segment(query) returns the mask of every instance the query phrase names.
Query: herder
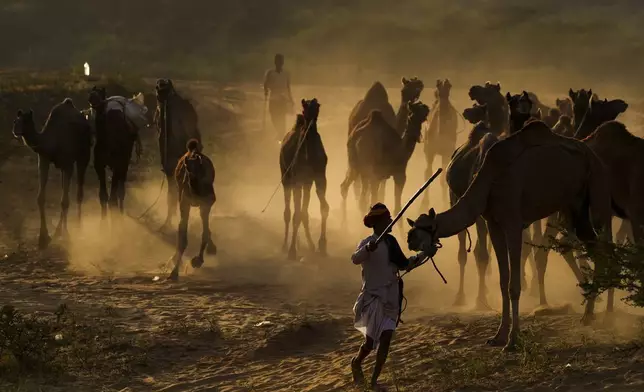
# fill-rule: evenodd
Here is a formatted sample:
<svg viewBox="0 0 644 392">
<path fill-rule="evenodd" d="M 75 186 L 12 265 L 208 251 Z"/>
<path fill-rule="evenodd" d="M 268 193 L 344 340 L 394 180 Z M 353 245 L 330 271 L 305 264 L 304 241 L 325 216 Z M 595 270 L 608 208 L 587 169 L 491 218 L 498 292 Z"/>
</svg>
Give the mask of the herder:
<svg viewBox="0 0 644 392">
<path fill-rule="evenodd" d="M 361 364 L 373 349 L 378 349 L 373 375 L 371 381 L 371 388 L 376 391 L 384 390 L 377 381 L 387 357 L 393 333 L 400 319 L 402 296 L 402 283 L 398 275 L 398 271 L 412 269 L 429 256 L 422 252 L 409 258 L 404 255 L 396 239 L 390 234 L 386 234 L 382 242 L 376 245 L 375 241 L 386 229 L 392 221 L 391 214 L 384 204 L 378 203 L 373 206 L 364 218 L 364 225 L 374 230 L 373 234 L 362 240 L 351 258 L 354 264 L 362 266 L 362 288 L 353 309 L 355 314 L 354 325 L 365 337 L 365 341 L 360 347 L 358 354 L 351 360 L 351 365 L 354 382 L 361 385 L 365 382 Z"/>
<path fill-rule="evenodd" d="M 267 70 L 265 74 L 264 85 L 264 94 L 265 100 L 268 99 L 268 108 L 276 135 L 278 141 L 281 142 L 286 131 L 286 114 L 293 109 L 293 102 L 290 85 L 290 74 L 283 68 L 284 64 L 284 56 L 281 54 L 276 54 L 274 60 L 275 68 Z"/>
</svg>

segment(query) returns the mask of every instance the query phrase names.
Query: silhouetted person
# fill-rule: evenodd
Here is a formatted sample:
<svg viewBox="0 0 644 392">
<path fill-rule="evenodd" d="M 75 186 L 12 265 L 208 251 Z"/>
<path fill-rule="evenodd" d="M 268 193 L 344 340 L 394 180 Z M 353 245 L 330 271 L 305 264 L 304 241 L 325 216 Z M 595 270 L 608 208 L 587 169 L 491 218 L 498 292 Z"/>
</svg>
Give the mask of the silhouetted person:
<svg viewBox="0 0 644 392">
<path fill-rule="evenodd" d="M 268 99 L 268 108 L 276 135 L 278 141 L 281 142 L 286 130 L 286 115 L 288 111 L 292 110 L 293 102 L 290 85 L 290 74 L 283 68 L 284 64 L 284 56 L 281 54 L 276 54 L 274 59 L 275 69 L 270 69 L 265 72 L 264 87 L 265 100 Z"/>
</svg>

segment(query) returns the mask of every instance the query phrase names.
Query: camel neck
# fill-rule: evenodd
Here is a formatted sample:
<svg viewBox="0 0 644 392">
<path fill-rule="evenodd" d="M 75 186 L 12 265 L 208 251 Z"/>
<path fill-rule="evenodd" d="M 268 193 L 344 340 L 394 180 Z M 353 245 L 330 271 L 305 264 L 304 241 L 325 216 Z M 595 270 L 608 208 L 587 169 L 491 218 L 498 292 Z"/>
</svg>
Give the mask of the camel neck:
<svg viewBox="0 0 644 392">
<path fill-rule="evenodd" d="M 396 117 L 396 130 L 400 136 L 405 132 L 407 125 L 408 118 L 409 112 L 407 105 L 409 101 L 404 100 L 401 96 L 401 103 L 398 110 Z"/>
<path fill-rule="evenodd" d="M 402 137 L 402 145 L 401 143 L 402 150 L 401 152 L 404 162 L 408 162 L 413 154 L 415 147 L 418 142 L 418 136 L 420 135 L 422 124 L 414 122 L 408 120 L 407 125 Z"/>
<path fill-rule="evenodd" d="M 475 223 L 477 218 L 484 213 L 486 207 L 491 185 L 494 178 L 494 168 L 489 166 L 484 165 L 475 176 L 471 184 L 465 193 L 454 206 L 436 216 L 436 226 L 437 230 L 436 234 L 438 238 L 446 238 L 458 234 Z"/>
<path fill-rule="evenodd" d="M 25 127 L 22 137 L 23 142 L 33 151 L 38 154 L 42 154 L 41 138 L 42 140 L 42 133 L 36 130 L 35 124 L 31 123 L 29 126 Z"/>
</svg>

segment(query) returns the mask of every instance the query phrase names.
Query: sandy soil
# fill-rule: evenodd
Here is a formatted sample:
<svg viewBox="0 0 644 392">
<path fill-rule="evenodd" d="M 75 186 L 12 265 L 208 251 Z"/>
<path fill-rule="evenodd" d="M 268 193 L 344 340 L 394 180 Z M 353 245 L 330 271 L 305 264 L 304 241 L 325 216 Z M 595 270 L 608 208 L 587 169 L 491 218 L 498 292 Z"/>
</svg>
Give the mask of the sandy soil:
<svg viewBox="0 0 644 392">
<path fill-rule="evenodd" d="M 352 306 L 359 289 L 360 271 L 347 260 L 356 243 L 366 235 L 350 193 L 354 225 L 341 228 L 339 186 L 346 169 L 346 118 L 362 90 L 295 87 L 295 96 L 317 97 L 322 104 L 319 128 L 329 156 L 328 195 L 332 208 L 329 224 L 329 258 L 300 249 L 300 260 L 290 263 L 281 251 L 283 202 L 280 189 L 265 213 L 261 212 L 279 181 L 278 145 L 270 140 L 272 130 L 262 131 L 260 92 L 246 89 L 249 104 L 236 110 L 246 115 L 238 128 L 217 123 L 212 107 L 223 102 L 208 85 L 180 85 L 196 99 L 208 145 L 205 152 L 212 154 L 217 167 L 218 200 L 211 221 L 220 253 L 207 259 L 201 270 L 189 270 L 180 283 L 166 283 L 167 261 L 173 252 L 174 234 L 156 232 L 165 214 L 165 190 L 149 215 L 136 219 L 158 197 L 161 180 L 153 134 L 145 135 L 146 159 L 132 168 L 126 202 L 128 217 L 101 224 L 98 214 L 96 174 L 89 168 L 82 228 L 77 225 L 74 202 L 70 211 L 71 238 L 54 242 L 48 251 L 38 251 L 35 246 L 38 231 L 36 159 L 26 148 L 0 163 L 1 202 L 0 207 L 0 304 L 11 304 L 24 313 L 50 316 L 63 302 L 74 319 L 75 334 L 90 331 L 95 338 L 74 347 L 81 360 L 69 362 L 63 376 L 52 382 L 51 377 L 21 376 L 17 383 L 0 381 L 0 390 L 115 391 L 333 391 L 356 390 L 350 383 L 349 360 L 360 344 L 360 336 L 352 327 Z M 482 345 L 498 326 L 498 313 L 472 313 L 477 278 L 473 265 L 467 270 L 467 293 L 470 304 L 461 310 L 450 307 L 457 289 L 456 238 L 446 240 L 436 260 L 449 283 L 445 286 L 431 267 L 423 267 L 406 277 L 407 308 L 382 379 L 394 391 L 547 391 L 642 390 L 644 383 L 641 313 L 618 304 L 618 320 L 611 328 L 601 323 L 585 329 L 579 326 L 581 296 L 561 258 L 553 254 L 546 279 L 548 298 L 556 311 L 535 309 L 536 301 L 527 295 L 522 296 L 523 334 L 519 352 L 510 355 Z M 404 200 L 423 182 L 424 159 L 420 145 L 411 161 Z M 47 204 L 51 231 L 58 215 L 60 175 L 54 171 L 50 177 Z M 192 215 L 187 260 L 194 254 L 201 230 L 197 214 Z M 500 308 L 495 265 L 489 279 L 489 302 L 496 310 Z M 315 240 L 319 229 L 319 203 L 313 198 L 310 209 Z M 432 186 L 432 203 L 439 211 L 446 207 L 438 183 Z M 466 92 L 454 89 L 455 105 L 460 109 L 468 105 Z M 392 204 L 392 188 L 389 184 L 386 202 Z M 393 89 L 389 95 L 395 103 L 400 95 Z M 368 361 L 364 370 L 369 374 L 373 363 Z"/>
</svg>

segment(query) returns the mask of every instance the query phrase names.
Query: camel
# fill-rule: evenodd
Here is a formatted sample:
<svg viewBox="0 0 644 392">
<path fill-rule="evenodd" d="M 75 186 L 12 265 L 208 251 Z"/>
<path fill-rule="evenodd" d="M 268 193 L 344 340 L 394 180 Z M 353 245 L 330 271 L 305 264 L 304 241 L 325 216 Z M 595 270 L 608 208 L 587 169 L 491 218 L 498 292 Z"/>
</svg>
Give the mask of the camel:
<svg viewBox="0 0 644 392">
<path fill-rule="evenodd" d="M 283 248 L 285 252 L 288 246 L 289 223 L 291 216 L 291 196 L 293 200 L 294 209 L 292 216 L 292 236 L 287 258 L 292 260 L 296 259 L 296 245 L 300 222 L 303 226 L 310 250 L 315 249 L 311 236 L 308 211 L 311 189 L 314 183 L 320 204 L 321 222 L 321 231 L 318 243 L 318 250 L 322 255 L 326 255 L 327 249 L 327 240 L 326 236 L 329 205 L 326 199 L 326 190 L 327 184 L 326 171 L 328 160 L 321 137 L 317 128 L 317 120 L 319 115 L 320 105 L 316 98 L 309 100 L 302 99 L 302 113 L 297 116 L 295 125 L 291 131 L 285 135 L 281 145 L 280 156 L 280 165 L 285 204 L 284 215 L 285 230 Z"/>
<path fill-rule="evenodd" d="M 495 336 L 488 340 L 488 344 L 494 346 L 505 345 L 504 350 L 515 350 L 520 327 L 519 318 L 519 303 L 521 291 L 521 258 L 523 229 L 533 222 L 563 210 L 575 218 L 570 221 L 579 238 L 590 244 L 598 238 L 595 229 L 601 229 L 610 235 L 610 195 L 607 188 L 608 178 L 600 159 L 583 142 L 555 135 L 542 121 L 530 121 L 519 131 L 495 143 L 488 151 L 481 167 L 471 184 L 461 199 L 447 211 L 437 214 L 432 208 L 428 214 L 423 214 L 415 221 L 408 219 L 411 229 L 408 234 L 408 249 L 418 251 L 434 245 L 439 239 L 453 236 L 473 224 L 480 215 L 486 220 L 498 263 L 503 307 L 501 323 Z M 582 323 L 589 324 L 594 316 L 594 297 L 587 301 Z M 512 322 L 510 328 L 510 304 L 512 308 Z"/>
<path fill-rule="evenodd" d="M 171 225 L 177 208 L 178 198 L 178 187 L 174 177 L 174 171 L 180 159 L 185 153 L 185 147 L 190 139 L 197 139 L 201 145 L 202 140 L 198 125 L 198 117 L 195 109 L 189 100 L 179 95 L 170 79 L 158 79 L 155 86 L 157 103 L 153 121 L 158 130 L 158 137 L 162 170 L 166 177 L 167 183 L 167 213 L 166 218 L 160 230 L 164 230 Z"/>
<path fill-rule="evenodd" d="M 94 148 L 94 167 L 99 180 L 99 196 L 102 220 L 106 218 L 108 202 L 112 209 L 118 208 L 122 215 L 124 211 L 125 188 L 132 151 L 138 137 L 137 131 L 128 123 L 124 111 L 109 109 L 107 103 L 106 88 L 94 86 L 89 94 L 88 99 L 92 113 L 92 119 L 95 131 L 96 142 Z M 111 187 L 109 194 L 107 188 L 106 170 L 109 166 L 112 172 Z"/>
<path fill-rule="evenodd" d="M 178 280 L 183 255 L 187 247 L 188 241 L 187 235 L 190 207 L 199 207 L 202 224 L 202 236 L 199 254 L 191 259 L 192 268 L 200 268 L 204 262 L 204 253 L 207 249 L 209 254 L 215 255 L 218 249 L 212 240 L 209 224 L 210 212 L 216 200 L 214 184 L 215 178 L 215 168 L 212 162 L 202 151 L 200 142 L 196 139 L 190 139 L 186 146 L 187 151 L 179 160 L 174 172 L 174 176 L 178 190 L 180 217 L 178 229 L 176 252 L 173 257 L 174 267 L 167 280 Z"/>
<path fill-rule="evenodd" d="M 487 105 L 476 104 L 471 108 L 465 109 L 463 115 L 470 123 L 475 124 L 466 142 L 453 154 L 452 159 L 446 170 L 446 178 L 450 191 L 450 206 L 455 205 L 459 198 L 463 196 L 481 166 L 484 156 L 492 145 L 501 138 L 506 137 L 505 133 L 500 135 L 490 132 L 489 126 L 485 121 L 488 117 L 486 113 Z M 487 290 L 485 279 L 490 270 L 487 227 L 484 218 L 480 217 L 476 221 L 477 241 L 475 245 L 474 252 L 479 280 L 479 286 L 475 310 L 490 310 L 486 297 Z M 459 288 L 453 306 L 465 306 L 464 282 L 465 278 L 465 267 L 467 262 L 466 237 L 465 231 L 458 234 L 459 246 L 457 259 L 459 264 Z M 508 100 L 507 96 L 504 100 L 523 105 L 528 105 L 524 110 L 526 114 L 524 116 L 514 115 L 516 124 L 511 124 L 509 131 L 514 132 L 522 127 L 525 122 L 531 118 L 532 109 L 531 102 L 528 97 L 517 96 Z M 522 269 L 531 254 L 530 248 L 524 247 L 521 255 Z M 523 233 L 524 242 L 530 239 L 527 228 Z M 522 276 L 522 287 L 527 287 L 523 273 Z M 534 227 L 535 232 L 539 229 Z"/>
<path fill-rule="evenodd" d="M 582 89 L 575 91 L 574 92 L 571 87 L 568 94 L 572 105 L 573 117 L 572 115 L 573 123 L 573 127 L 576 132 L 580 125 L 582 120 L 589 108 L 592 96 L 593 96 L 592 89 L 588 90 Z"/>
<path fill-rule="evenodd" d="M 363 122 L 365 121 L 372 110 L 379 110 L 388 123 L 401 135 L 405 131 L 408 114 L 407 109 L 407 104 L 418 100 L 424 88 L 424 83 L 419 79 L 415 77 L 408 79 L 404 77 L 400 79 L 402 84 L 401 93 L 401 101 L 397 113 L 395 113 L 389 101 L 387 92 L 385 88 L 380 82 L 376 81 L 367 92 L 363 100 L 358 101 L 352 110 L 349 117 L 348 136 L 350 136 L 353 130 Z M 357 200 L 359 200 L 360 188 L 361 184 L 359 178 L 354 183 L 354 192 Z M 386 181 L 383 181 L 380 187 L 379 199 L 384 201 Z"/>
<path fill-rule="evenodd" d="M 386 120 L 380 111 L 374 109 L 369 115 L 367 120 L 354 130 L 349 138 L 347 145 L 349 160 L 349 169 L 341 187 L 341 193 L 343 200 L 343 221 L 346 221 L 346 201 L 349 188 L 356 178 L 361 178 L 362 186 L 360 201 L 360 207 L 364 213 L 368 208 L 367 194 L 371 192 L 371 204 L 375 204 L 378 200 L 378 186 L 384 180 L 393 177 L 395 184 L 395 213 L 400 212 L 402 192 L 406 181 L 406 171 L 408 162 L 413 153 L 415 146 L 420 140 L 422 125 L 426 121 L 430 111 L 429 107 L 418 100 L 414 103 L 408 103 L 408 119 L 405 131 L 401 137 L 396 131 Z"/>
<path fill-rule="evenodd" d="M 508 122 L 509 116 L 509 111 L 507 103 L 502 93 L 500 92 L 501 88 L 500 83 L 494 84 L 486 81 L 485 85 L 473 85 L 468 92 L 470 99 L 475 101 L 480 105 L 486 105 L 487 117 L 487 121 L 491 132 L 498 136 L 509 131 L 509 126 Z"/>
<path fill-rule="evenodd" d="M 561 114 L 567 116 L 572 119 L 573 115 L 573 104 L 571 98 L 567 97 L 565 97 L 562 99 L 557 98 L 555 102 L 556 107 L 558 108 Z"/>
<path fill-rule="evenodd" d="M 604 124 L 613 124 L 603 130 L 604 136 L 611 133 L 605 129 L 618 129 L 614 132 L 619 136 L 629 132 L 615 125 L 613 120 L 629 106 L 622 100 L 603 101 L 595 100 L 592 93 L 576 93 L 570 94 L 576 97 L 574 104 L 587 108 L 586 112 L 580 113 L 579 108 L 575 111 L 582 119 L 573 137 L 582 140 L 599 156 L 601 161 L 606 165 L 611 174 L 612 205 L 614 214 L 624 220 L 627 215 L 615 200 L 624 200 L 624 194 L 629 192 L 624 190 L 630 186 L 628 175 L 632 169 L 623 167 L 625 161 L 621 161 L 614 156 L 621 154 L 620 149 L 615 149 L 618 144 L 609 142 L 607 136 L 594 138 L 593 142 L 589 143 L 589 134 L 596 132 Z M 538 282 L 540 303 L 543 307 L 547 304 L 545 293 L 544 280 L 548 259 L 548 249 L 541 248 L 535 250 L 536 271 Z M 542 244 L 548 239 L 558 234 L 558 223 L 561 219 L 558 213 L 548 217 L 545 230 L 540 238 L 534 238 L 533 243 Z M 562 254 L 564 259 L 571 269 L 580 284 L 586 280 L 580 268 L 589 267 L 585 261 L 578 263 L 573 254 L 569 252 Z M 628 222 L 623 221 L 622 226 L 617 234 L 618 241 L 626 235 Z M 613 311 L 614 290 L 610 289 L 608 293 L 608 311 Z M 607 143 L 606 147 L 601 147 L 600 143 Z M 638 197 L 633 194 L 627 197 Z M 627 138 L 619 138 L 622 142 Z M 638 161 L 632 156 L 633 162 Z M 586 98 L 589 102 L 583 102 Z"/>
<path fill-rule="evenodd" d="M 435 92 L 436 100 L 428 120 L 429 127 L 425 137 L 424 145 L 424 149 L 427 166 L 425 172 L 425 177 L 428 178 L 433 174 L 433 163 L 434 159 L 437 155 L 441 157 L 442 167 L 446 167 L 448 164 L 454 151 L 456 144 L 458 120 L 458 113 L 452 104 L 449 99 L 450 93 L 452 86 L 449 79 L 442 80 L 438 79 L 436 82 L 436 88 Z M 429 190 L 425 190 L 420 206 L 422 210 L 426 210 L 429 205 Z M 446 200 L 448 195 L 448 187 L 444 175 L 441 179 L 441 184 Z"/>
<path fill-rule="evenodd" d="M 13 124 L 12 134 L 15 138 L 20 139 L 33 151 L 38 155 L 38 165 L 39 187 L 37 200 L 40 216 L 39 249 L 45 249 L 51 241 L 48 231 L 45 209 L 46 192 L 50 163 L 62 172 L 62 185 L 61 212 L 59 220 L 55 230 L 54 237 L 68 234 L 67 223 L 67 217 L 70 203 L 69 196 L 71 181 L 75 165 L 77 172 L 77 193 L 76 198 L 78 219 L 80 225 L 84 190 L 85 175 L 91 153 L 91 130 L 88 122 L 78 109 L 74 105 L 71 98 L 67 98 L 53 107 L 41 131 L 37 132 L 32 110 L 26 112 L 18 111 Z"/>
</svg>

